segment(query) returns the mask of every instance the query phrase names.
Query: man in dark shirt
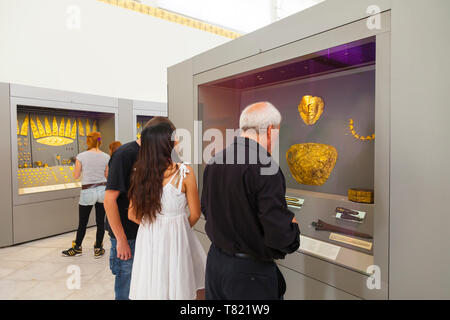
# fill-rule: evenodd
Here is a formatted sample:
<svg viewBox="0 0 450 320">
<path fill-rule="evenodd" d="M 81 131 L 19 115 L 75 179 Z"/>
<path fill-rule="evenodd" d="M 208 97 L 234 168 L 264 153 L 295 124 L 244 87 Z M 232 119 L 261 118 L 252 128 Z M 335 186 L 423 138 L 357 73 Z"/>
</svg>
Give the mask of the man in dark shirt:
<svg viewBox="0 0 450 320">
<path fill-rule="evenodd" d="M 241 136 L 236 138 L 230 146 L 213 157 L 206 167 L 203 175 L 202 211 L 206 219 L 206 232 L 212 244 L 208 254 L 206 270 L 206 299 L 282 299 L 286 288 L 285 281 L 274 260 L 284 258 L 286 254 L 294 252 L 299 246 L 299 238 L 300 232 L 293 213 L 287 209 L 285 194 L 286 189 L 284 176 L 281 170 L 271 157 L 272 142 L 277 140 L 281 116 L 276 108 L 267 101 L 248 106 L 241 114 L 240 122 Z"/>
<path fill-rule="evenodd" d="M 138 225 L 128 219 L 128 213 L 129 201 L 127 196 L 130 185 L 130 180 L 134 165 L 139 153 L 140 147 L 140 139 L 127 143 L 118 148 L 111 158 L 109 166 L 109 170 L 105 194 L 104 205 L 107 217 L 106 222 L 106 227 L 111 239 L 110 268 L 115 277 L 115 300 L 128 300 L 134 252 L 135 241 L 138 229 Z M 156 125 L 163 122 L 168 123 L 173 126 L 172 122 L 166 118 L 162 117 L 155 117 L 146 123 L 145 127 Z"/>
</svg>

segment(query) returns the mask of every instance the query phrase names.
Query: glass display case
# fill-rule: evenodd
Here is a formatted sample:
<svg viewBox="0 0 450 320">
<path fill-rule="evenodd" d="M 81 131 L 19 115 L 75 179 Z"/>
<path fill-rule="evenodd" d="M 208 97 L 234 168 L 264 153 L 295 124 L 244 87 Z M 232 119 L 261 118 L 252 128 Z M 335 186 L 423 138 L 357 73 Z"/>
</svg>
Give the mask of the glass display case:
<svg viewBox="0 0 450 320">
<path fill-rule="evenodd" d="M 287 189 L 286 198 L 288 206 L 295 214 L 301 228 L 302 235 L 300 251 L 359 272 L 366 274 L 369 266 L 373 265 L 374 207 L 375 125 L 376 40 L 374 36 L 229 77 L 198 85 L 198 113 L 204 131 L 214 128 L 220 130 L 225 138 L 227 129 L 237 129 L 239 125 L 239 115 L 246 106 L 256 102 L 269 101 L 279 110 L 282 116 L 278 148 L 279 152 L 278 163 L 285 176 Z M 205 164 L 200 167 L 200 178 Z M 226 139 L 225 146 L 233 140 Z M 204 149 L 210 142 L 203 142 Z"/>
<path fill-rule="evenodd" d="M 152 116 L 137 115 L 136 118 L 136 138 L 139 139 L 141 135 L 141 133 L 146 123 L 154 117 Z"/>
<path fill-rule="evenodd" d="M 68 110 L 27 106 L 19 105 L 17 109 L 17 171 L 18 193 L 20 195 L 81 187 L 81 181 L 73 177 L 76 154 L 87 150 L 86 137 L 90 132 L 99 131 L 102 135 L 103 142 L 101 148 L 104 152 L 108 152 L 107 148 L 110 142 L 114 140 L 115 133 L 114 126 L 114 115 L 109 113 Z"/>
</svg>

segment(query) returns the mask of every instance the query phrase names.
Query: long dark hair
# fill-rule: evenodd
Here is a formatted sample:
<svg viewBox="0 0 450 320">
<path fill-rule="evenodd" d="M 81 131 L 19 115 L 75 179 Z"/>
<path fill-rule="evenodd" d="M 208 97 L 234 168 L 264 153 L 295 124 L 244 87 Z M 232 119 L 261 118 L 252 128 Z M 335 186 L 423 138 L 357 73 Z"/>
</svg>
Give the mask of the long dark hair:
<svg viewBox="0 0 450 320">
<path fill-rule="evenodd" d="M 167 123 L 162 123 L 145 128 L 141 134 L 141 147 L 139 153 L 131 179 L 131 184 L 128 195 L 138 219 L 147 218 L 151 223 L 156 217 L 157 213 L 161 211 L 161 199 L 163 188 L 164 173 L 172 164 L 171 156 L 174 145 L 174 141 L 172 141 L 173 126 Z"/>
</svg>

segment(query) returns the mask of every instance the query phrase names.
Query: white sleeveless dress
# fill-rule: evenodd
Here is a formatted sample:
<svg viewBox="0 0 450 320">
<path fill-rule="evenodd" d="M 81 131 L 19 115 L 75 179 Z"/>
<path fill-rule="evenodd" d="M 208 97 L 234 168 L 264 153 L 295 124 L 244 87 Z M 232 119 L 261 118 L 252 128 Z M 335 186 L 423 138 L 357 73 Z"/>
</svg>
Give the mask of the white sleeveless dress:
<svg viewBox="0 0 450 320">
<path fill-rule="evenodd" d="M 161 203 L 161 211 L 152 223 L 141 221 L 137 234 L 130 289 L 129 299 L 150 300 L 192 300 L 196 298 L 196 291 L 205 287 L 206 254 L 198 239 L 189 225 L 186 194 L 181 191 L 183 179 L 189 171 L 184 162 L 177 171 L 163 188 Z M 175 176 L 179 176 L 179 183 L 177 187 L 171 184 Z"/>
</svg>

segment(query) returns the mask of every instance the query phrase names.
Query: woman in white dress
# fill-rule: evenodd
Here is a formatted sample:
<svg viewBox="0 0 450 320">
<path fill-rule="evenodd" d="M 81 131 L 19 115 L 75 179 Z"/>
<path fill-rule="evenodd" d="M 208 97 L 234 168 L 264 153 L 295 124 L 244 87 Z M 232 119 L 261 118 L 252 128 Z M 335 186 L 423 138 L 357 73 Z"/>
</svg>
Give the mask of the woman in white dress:
<svg viewBox="0 0 450 320">
<path fill-rule="evenodd" d="M 130 204 L 129 211 L 129 219 L 140 224 L 136 240 L 135 254 L 133 264 L 130 291 L 130 299 L 190 300 L 198 298 L 204 288 L 205 278 L 206 254 L 198 239 L 191 228 L 200 219 L 200 204 L 196 182 L 193 169 L 184 163 L 178 164 L 173 161 L 171 155 L 176 143 L 171 139 L 173 130 L 168 124 L 163 123 L 158 125 L 146 128 L 141 134 L 141 147 L 132 177 L 129 193 Z"/>
</svg>

